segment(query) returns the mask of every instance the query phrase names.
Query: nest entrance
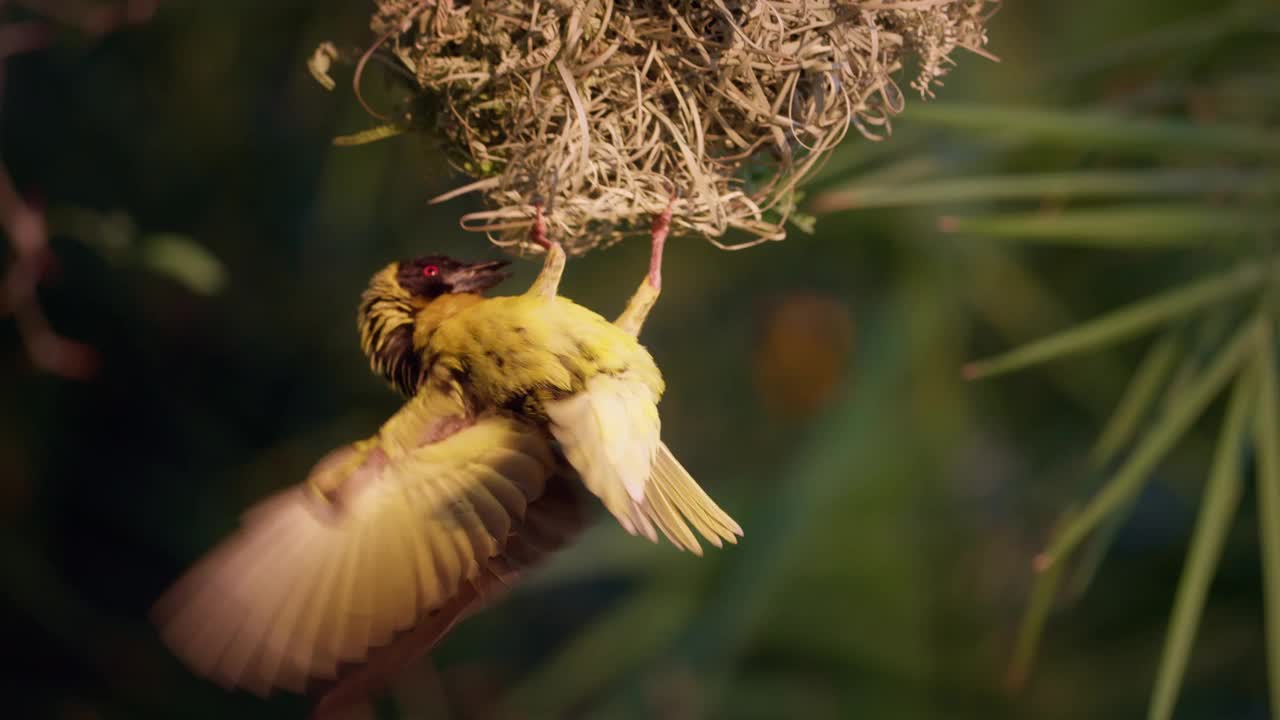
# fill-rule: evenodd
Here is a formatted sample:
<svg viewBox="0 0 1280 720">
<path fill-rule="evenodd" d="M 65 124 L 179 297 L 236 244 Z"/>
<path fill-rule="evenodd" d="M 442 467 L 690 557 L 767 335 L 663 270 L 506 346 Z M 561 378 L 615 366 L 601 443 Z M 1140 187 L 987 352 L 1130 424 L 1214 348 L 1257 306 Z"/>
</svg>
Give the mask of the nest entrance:
<svg viewBox="0 0 1280 720">
<path fill-rule="evenodd" d="M 463 217 L 465 228 L 486 232 L 497 245 L 523 243 L 536 201 L 547 207 L 550 230 L 574 254 L 644 231 L 675 190 L 674 232 L 702 235 L 724 248 L 782 239 L 796 205 L 796 188 L 852 129 L 875 141 L 890 133 L 892 117 L 904 108 L 904 96 L 894 78 L 913 54 L 920 69 L 910 86 L 926 96 L 946 70 L 956 47 L 982 52 L 993 0 L 669 0 L 378 0 L 371 26 L 381 39 L 377 48 L 413 77 L 423 103 L 435 109 L 428 130 L 439 135 L 451 163 L 474 180 L 449 196 L 471 191 L 483 194 L 487 209 Z M 722 237 L 735 228 L 750 239 L 727 246 Z"/>
</svg>

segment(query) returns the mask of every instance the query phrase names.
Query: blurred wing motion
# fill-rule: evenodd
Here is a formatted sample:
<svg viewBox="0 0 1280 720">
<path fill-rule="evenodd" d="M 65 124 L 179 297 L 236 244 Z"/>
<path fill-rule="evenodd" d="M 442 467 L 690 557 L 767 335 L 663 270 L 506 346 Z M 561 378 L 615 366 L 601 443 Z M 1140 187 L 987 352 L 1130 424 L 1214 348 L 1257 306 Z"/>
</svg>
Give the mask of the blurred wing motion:
<svg viewBox="0 0 1280 720">
<path fill-rule="evenodd" d="M 371 696 L 422 653 L 435 645 L 455 625 L 486 606 L 504 592 L 524 568 L 531 566 L 570 541 L 582 525 L 582 499 L 572 483 L 553 483 L 547 487 L 547 493 L 529 506 L 521 531 L 511 536 L 503 552 L 478 576 L 463 584 L 453 599 L 399 636 L 391 643 L 374 651 L 366 662 L 340 673 L 340 681 L 324 684 L 312 718 L 322 718 Z"/>
<path fill-rule="evenodd" d="M 660 422 L 653 391 L 644 382 L 625 376 L 598 375 L 587 380 L 584 390 L 564 399 L 545 402 L 551 431 L 587 488 L 598 497 L 628 532 L 645 536 L 656 542 L 655 526 L 675 545 L 700 555 L 702 550 L 689 525 L 718 548 L 724 540 L 734 544 L 743 531 L 738 524 L 714 503 L 660 440 Z"/>
<path fill-rule="evenodd" d="M 278 687 L 300 692 L 315 678 L 332 680 L 325 702 L 362 697 L 410 660 L 429 649 L 461 618 L 478 609 L 521 568 L 564 543 L 580 526 L 578 509 L 545 436 L 530 424 L 506 417 L 430 419 L 412 404 L 392 418 L 375 439 L 337 451 L 317 465 L 307 482 L 263 502 L 245 514 L 242 528 L 193 568 L 157 605 L 156 616 L 167 644 L 191 667 L 218 682 L 264 694 Z"/>
</svg>

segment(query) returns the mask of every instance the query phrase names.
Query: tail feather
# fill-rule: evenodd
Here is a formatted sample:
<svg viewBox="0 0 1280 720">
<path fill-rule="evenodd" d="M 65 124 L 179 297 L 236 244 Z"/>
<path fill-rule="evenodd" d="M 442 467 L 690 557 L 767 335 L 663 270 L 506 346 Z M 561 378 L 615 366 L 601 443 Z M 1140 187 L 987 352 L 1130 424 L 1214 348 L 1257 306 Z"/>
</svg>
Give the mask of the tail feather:
<svg viewBox="0 0 1280 720">
<path fill-rule="evenodd" d="M 660 444 L 655 456 L 650 482 L 684 517 L 699 533 L 718 548 L 722 540 L 734 544 L 743 534 L 741 526 L 714 502 L 676 459 L 665 444 Z"/>
<path fill-rule="evenodd" d="M 689 525 L 717 548 L 725 541 L 733 543 L 742 533 L 740 526 L 712 501 L 660 440 L 660 425 L 654 395 L 644 382 L 624 376 L 595 376 L 588 381 L 584 390 L 568 398 L 546 403 L 552 433 L 589 490 L 596 495 L 627 531 L 657 541 L 657 530 L 678 547 L 701 555 L 701 548 Z"/>
</svg>

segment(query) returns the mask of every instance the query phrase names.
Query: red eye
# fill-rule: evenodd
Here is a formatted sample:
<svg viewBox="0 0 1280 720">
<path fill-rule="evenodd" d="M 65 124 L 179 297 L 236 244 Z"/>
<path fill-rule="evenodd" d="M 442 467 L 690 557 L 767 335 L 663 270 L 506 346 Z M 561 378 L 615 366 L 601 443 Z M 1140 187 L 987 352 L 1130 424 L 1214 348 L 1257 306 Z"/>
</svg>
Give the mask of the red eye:
<svg viewBox="0 0 1280 720">
<path fill-rule="evenodd" d="M 435 265 L 428 265 L 423 268 L 423 275 L 427 277 L 437 277 L 440 273 L 440 268 Z"/>
</svg>

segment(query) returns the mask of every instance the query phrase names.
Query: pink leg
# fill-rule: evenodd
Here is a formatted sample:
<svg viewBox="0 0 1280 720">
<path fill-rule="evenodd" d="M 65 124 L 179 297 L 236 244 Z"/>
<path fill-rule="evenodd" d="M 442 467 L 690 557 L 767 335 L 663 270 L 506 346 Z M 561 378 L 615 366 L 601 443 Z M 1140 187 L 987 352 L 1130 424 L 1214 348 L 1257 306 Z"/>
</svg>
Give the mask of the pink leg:
<svg viewBox="0 0 1280 720">
<path fill-rule="evenodd" d="M 648 281 L 654 290 L 661 290 L 662 278 L 661 279 L 662 258 L 665 242 L 669 234 L 673 211 L 674 197 L 673 195 L 664 210 L 653 219 L 651 230 L 651 254 Z"/>
<path fill-rule="evenodd" d="M 527 294 L 548 299 L 555 297 L 565 264 L 566 257 L 560 243 L 547 239 L 545 221 L 541 205 L 535 205 L 535 221 L 530 230 L 530 241 L 546 250 L 544 265 Z"/>
<path fill-rule="evenodd" d="M 633 336 L 638 336 L 647 317 L 660 294 L 662 282 L 661 272 L 663 251 L 670 229 L 673 211 L 674 194 L 666 208 L 654 218 L 651 230 L 651 254 L 648 274 L 628 303 L 622 314 L 613 323 Z"/>
</svg>

